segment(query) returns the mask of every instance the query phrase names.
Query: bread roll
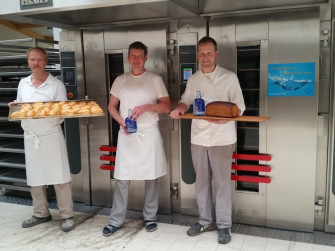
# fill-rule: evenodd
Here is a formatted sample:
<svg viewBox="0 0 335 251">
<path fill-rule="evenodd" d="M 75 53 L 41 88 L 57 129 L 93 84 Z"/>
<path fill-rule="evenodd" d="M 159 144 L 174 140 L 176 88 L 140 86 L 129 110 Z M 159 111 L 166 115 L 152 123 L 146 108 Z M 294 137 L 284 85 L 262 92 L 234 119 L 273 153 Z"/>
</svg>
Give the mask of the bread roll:
<svg viewBox="0 0 335 251">
<path fill-rule="evenodd" d="M 14 118 L 25 117 L 25 113 L 24 113 L 20 111 L 14 111 L 16 112 L 12 112 L 10 116 L 12 118 Z"/>
<path fill-rule="evenodd" d="M 65 104 L 72 106 L 77 104 L 78 103 L 74 101 L 70 101 Z"/>
<path fill-rule="evenodd" d="M 81 107 L 86 105 L 86 102 L 82 101 L 80 101 L 80 103 L 79 101 L 77 105 L 79 105 Z"/>
<path fill-rule="evenodd" d="M 55 116 L 60 114 L 60 109 L 59 109 L 55 108 L 57 109 L 52 109 L 48 112 L 48 116 Z"/>
<path fill-rule="evenodd" d="M 26 104 L 22 104 L 20 109 L 28 108 L 29 109 L 33 106 L 31 104 L 25 103 Z"/>
<path fill-rule="evenodd" d="M 37 113 L 42 107 L 43 109 L 43 105 L 37 105 L 33 107 L 33 110 Z"/>
<path fill-rule="evenodd" d="M 231 118 L 240 116 L 239 115 L 239 111 L 237 105 L 231 102 L 221 101 L 217 101 L 209 103 L 206 106 L 206 110 L 205 114 L 208 116 L 227 117 Z"/>
<path fill-rule="evenodd" d="M 66 103 L 61 105 L 60 104 L 61 109 L 71 108 L 71 105 L 70 105 Z"/>
<path fill-rule="evenodd" d="M 78 112 L 78 114 L 90 114 L 91 113 L 89 108 L 81 108 Z"/>
<path fill-rule="evenodd" d="M 43 107 L 52 108 L 54 105 L 54 103 L 50 102 L 46 102 L 48 103 L 44 103 L 43 106 Z"/>
<path fill-rule="evenodd" d="M 36 114 L 34 110 L 31 109 L 26 112 L 26 117 L 32 117 L 36 115 L 34 114 Z"/>
<path fill-rule="evenodd" d="M 36 111 L 35 115 L 38 116 L 47 116 L 48 112 L 48 111 L 45 107 L 41 107 Z"/>
<path fill-rule="evenodd" d="M 43 103 L 41 102 L 36 102 L 31 105 L 35 108 L 36 107 L 44 106 L 43 105 Z"/>
<path fill-rule="evenodd" d="M 59 101 L 58 103 L 59 105 L 63 105 L 67 102 L 65 101 Z"/>
<path fill-rule="evenodd" d="M 72 110 L 70 106 L 64 106 L 66 107 L 62 106 L 60 113 L 62 115 L 73 115 L 74 113 L 73 108 Z"/>
<path fill-rule="evenodd" d="M 81 109 L 90 109 L 90 105 L 86 104 L 83 106 L 81 106 Z"/>
<path fill-rule="evenodd" d="M 89 101 L 87 104 L 87 105 L 92 106 L 96 105 L 98 104 L 94 101 Z"/>
<path fill-rule="evenodd" d="M 19 111 L 25 113 L 25 114 L 30 111 L 33 111 L 33 109 L 30 105 L 30 107 L 26 106 L 22 107 L 21 107 Z"/>
<path fill-rule="evenodd" d="M 103 110 L 98 106 L 92 106 L 90 110 L 92 114 L 98 114 L 103 113 Z"/>
<path fill-rule="evenodd" d="M 79 110 L 80 112 L 81 106 L 78 104 L 74 105 L 73 104 L 72 108 L 74 112 L 74 114 L 78 114 Z"/>
<path fill-rule="evenodd" d="M 61 108 L 61 105 L 58 103 L 54 103 L 52 107 L 51 106 L 51 110 L 57 109 L 58 110 L 62 109 Z"/>
</svg>

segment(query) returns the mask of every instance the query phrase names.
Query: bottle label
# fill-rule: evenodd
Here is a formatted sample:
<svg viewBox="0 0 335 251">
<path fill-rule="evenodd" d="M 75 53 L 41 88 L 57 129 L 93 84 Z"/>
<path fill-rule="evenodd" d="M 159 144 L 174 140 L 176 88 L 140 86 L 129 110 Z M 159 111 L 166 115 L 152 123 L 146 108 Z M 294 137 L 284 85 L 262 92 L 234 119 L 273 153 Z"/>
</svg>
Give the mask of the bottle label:
<svg viewBox="0 0 335 251">
<path fill-rule="evenodd" d="M 135 133 L 137 130 L 137 122 L 135 120 L 131 120 L 131 119 L 127 117 L 125 120 L 126 128 L 126 132 L 131 133 Z"/>
<path fill-rule="evenodd" d="M 196 98 L 194 101 L 193 108 L 193 114 L 197 116 L 203 116 L 205 113 L 205 104 L 204 100 L 200 98 L 201 99 Z"/>
</svg>

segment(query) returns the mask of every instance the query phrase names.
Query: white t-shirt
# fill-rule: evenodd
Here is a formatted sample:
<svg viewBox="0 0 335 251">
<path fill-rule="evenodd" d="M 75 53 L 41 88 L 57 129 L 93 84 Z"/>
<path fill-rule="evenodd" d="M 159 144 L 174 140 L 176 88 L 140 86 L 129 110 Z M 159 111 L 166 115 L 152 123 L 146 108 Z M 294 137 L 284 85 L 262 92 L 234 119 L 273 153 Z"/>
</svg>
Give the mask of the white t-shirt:
<svg viewBox="0 0 335 251">
<path fill-rule="evenodd" d="M 241 111 L 241 115 L 244 111 L 245 107 L 243 96 L 238 79 L 235 73 L 232 72 L 217 65 L 214 71 L 209 74 L 205 74 L 200 70 L 198 71 L 189 78 L 187 84 L 185 91 L 180 101 L 187 105 L 189 108 L 196 96 L 197 89 L 199 89 L 203 96 L 206 105 L 211 102 L 218 101 L 228 101 L 236 104 Z M 227 145 L 235 143 L 237 139 L 236 135 L 235 122 L 233 121 L 223 124 L 216 124 L 208 122 L 204 120 L 197 119 L 192 121 L 191 136 L 191 143 L 194 144 L 204 146 L 214 146 Z"/>
<path fill-rule="evenodd" d="M 142 180 L 155 179 L 164 175 L 167 173 L 166 160 L 162 138 L 158 129 L 157 121 L 159 120 L 158 114 L 150 112 L 146 112 L 137 117 L 137 133 L 126 135 L 120 129 L 118 138 L 114 178 L 125 180 Z M 165 87 L 164 83 L 159 75 L 147 71 L 139 76 L 135 76 L 129 73 L 118 76 L 114 82 L 110 93 L 120 100 L 120 115 L 124 120 L 128 115 L 128 108 L 132 108 L 136 106 L 147 104 L 156 104 L 157 100 L 163 97 L 168 97 L 168 93 Z"/>
<path fill-rule="evenodd" d="M 37 88 L 34 87 L 31 81 L 31 75 L 21 80 L 18 86 L 17 98 L 17 102 L 41 102 L 58 101 L 67 100 L 66 89 L 62 81 L 49 74 L 45 82 Z M 55 119 L 26 119 L 21 121 L 21 125 L 24 130 L 37 131 L 44 131 L 49 129 L 55 125 L 57 125 L 63 122 L 63 119 L 53 118 Z"/>
<path fill-rule="evenodd" d="M 114 82 L 111 89 L 110 94 L 111 94 L 120 100 L 120 115 L 124 120 L 128 115 L 128 108 L 133 108 L 136 106 L 147 104 L 156 104 L 158 99 L 169 96 L 161 76 L 147 71 L 144 72 L 144 73 L 138 76 L 135 76 L 130 73 L 126 73 L 117 77 Z M 139 129 L 147 127 L 156 124 L 159 119 L 158 114 L 149 112 L 144 112 L 137 120 L 137 128 Z"/>
</svg>

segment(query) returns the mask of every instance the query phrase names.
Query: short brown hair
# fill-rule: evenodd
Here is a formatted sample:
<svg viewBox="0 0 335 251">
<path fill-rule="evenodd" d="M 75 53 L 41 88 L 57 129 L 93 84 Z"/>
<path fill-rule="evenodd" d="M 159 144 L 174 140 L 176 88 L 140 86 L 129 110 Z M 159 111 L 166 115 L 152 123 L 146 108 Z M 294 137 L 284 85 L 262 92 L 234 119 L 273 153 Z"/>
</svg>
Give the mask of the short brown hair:
<svg viewBox="0 0 335 251">
<path fill-rule="evenodd" d="M 29 57 L 29 55 L 32 50 L 39 50 L 45 57 L 45 59 L 48 59 L 47 51 L 43 48 L 41 47 L 31 47 L 27 52 L 27 60 Z"/>
<path fill-rule="evenodd" d="M 198 41 L 197 46 L 201 45 L 202 44 L 212 43 L 214 46 L 216 52 L 217 50 L 217 44 L 215 40 L 211 37 L 207 36 L 206 36 L 202 38 Z"/>
<path fill-rule="evenodd" d="M 133 42 L 133 43 L 129 45 L 128 54 L 130 50 L 133 49 L 139 49 L 144 51 L 144 55 L 147 55 L 148 51 L 147 46 L 143 44 L 143 43 L 139 41 L 137 41 Z"/>
</svg>

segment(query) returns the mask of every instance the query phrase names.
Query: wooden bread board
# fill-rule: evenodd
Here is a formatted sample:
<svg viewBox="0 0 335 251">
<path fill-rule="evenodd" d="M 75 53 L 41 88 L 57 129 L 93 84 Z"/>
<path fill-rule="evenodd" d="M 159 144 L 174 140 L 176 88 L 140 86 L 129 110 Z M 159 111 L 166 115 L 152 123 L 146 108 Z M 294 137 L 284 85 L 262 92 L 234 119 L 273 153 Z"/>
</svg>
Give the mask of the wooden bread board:
<svg viewBox="0 0 335 251">
<path fill-rule="evenodd" d="M 194 119 L 213 120 L 228 120 L 235 121 L 254 122 L 262 122 L 267 120 L 271 118 L 270 117 L 260 116 L 240 116 L 232 118 L 223 117 L 205 116 L 207 115 L 201 116 L 196 116 L 191 113 L 187 113 L 179 116 L 180 119 Z"/>
</svg>

